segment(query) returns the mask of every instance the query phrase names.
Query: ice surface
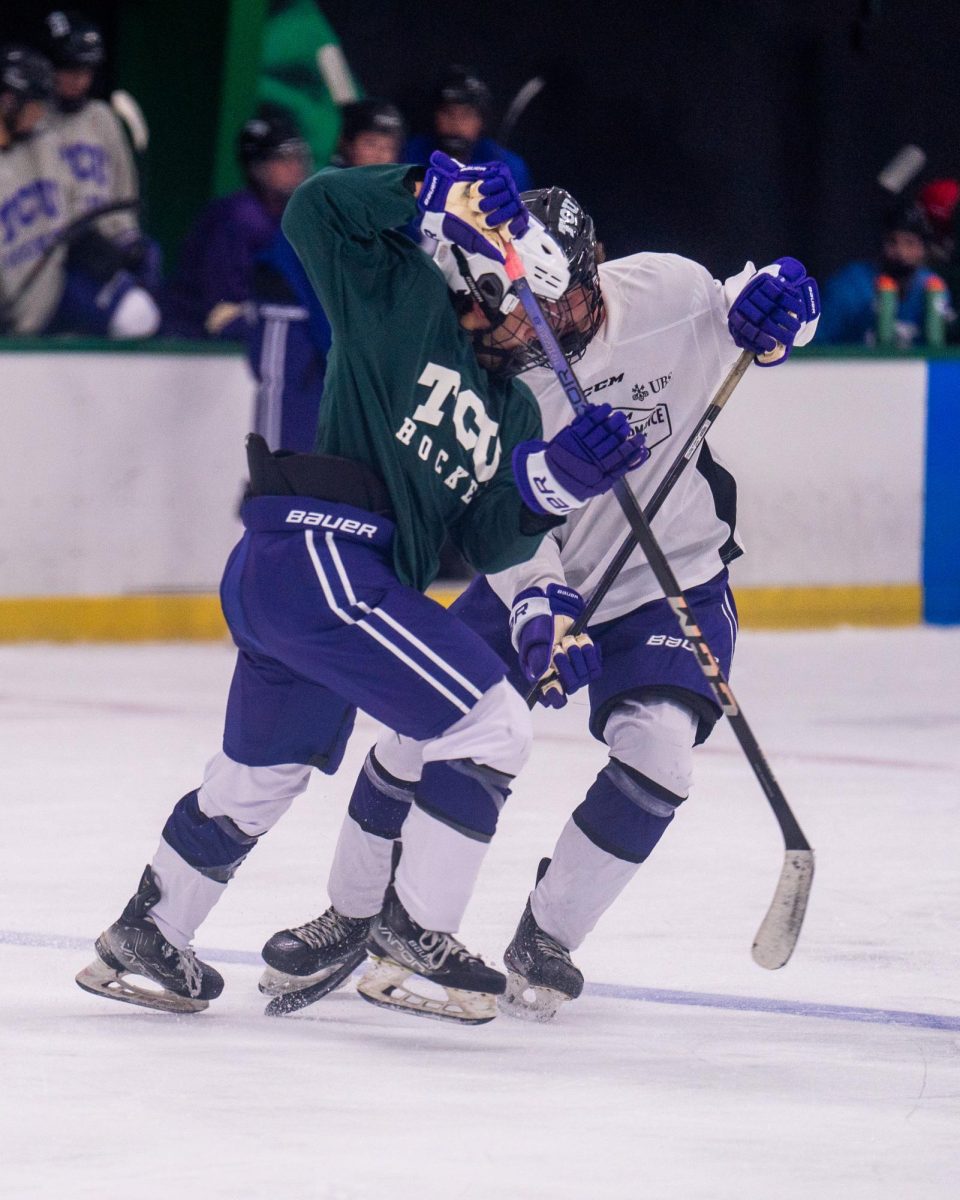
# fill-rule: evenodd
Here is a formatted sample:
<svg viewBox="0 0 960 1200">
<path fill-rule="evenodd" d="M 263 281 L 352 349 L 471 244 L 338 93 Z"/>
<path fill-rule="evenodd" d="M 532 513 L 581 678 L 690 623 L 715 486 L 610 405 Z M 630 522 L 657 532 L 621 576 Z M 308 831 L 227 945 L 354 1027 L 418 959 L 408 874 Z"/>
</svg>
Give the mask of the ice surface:
<svg viewBox="0 0 960 1200">
<path fill-rule="evenodd" d="M 197 1017 L 170 1017 L 87 996 L 73 984 L 74 972 L 92 957 L 92 939 L 131 895 L 173 801 L 198 782 L 203 763 L 218 744 L 232 656 L 228 646 L 0 646 L 0 1195 L 5 1200 L 55 1197 L 359 1199 L 648 1197 L 652 1200 L 953 1199 L 960 1185 L 960 630 L 921 629 L 742 635 L 733 682 L 751 725 L 817 854 L 817 875 L 805 929 L 791 964 L 772 974 L 752 964 L 749 947 L 775 887 L 784 851 L 772 813 L 728 729 L 722 727 L 698 754 L 694 792 L 659 849 L 576 957 L 590 982 L 586 996 L 544 1027 L 502 1018 L 479 1029 L 454 1028 L 376 1010 L 345 989 L 291 1019 L 263 1018 L 255 952 L 274 929 L 315 916 L 325 905 L 325 871 L 352 780 L 376 727 L 362 718 L 340 776 L 315 778 L 306 796 L 250 856 L 198 938 L 228 980 L 223 998 Z M 512 933 L 537 865 L 604 759 L 585 731 L 585 709 L 579 698 L 562 713 L 537 713 L 538 746 L 507 807 L 462 935 L 469 945 L 496 959 Z"/>
</svg>

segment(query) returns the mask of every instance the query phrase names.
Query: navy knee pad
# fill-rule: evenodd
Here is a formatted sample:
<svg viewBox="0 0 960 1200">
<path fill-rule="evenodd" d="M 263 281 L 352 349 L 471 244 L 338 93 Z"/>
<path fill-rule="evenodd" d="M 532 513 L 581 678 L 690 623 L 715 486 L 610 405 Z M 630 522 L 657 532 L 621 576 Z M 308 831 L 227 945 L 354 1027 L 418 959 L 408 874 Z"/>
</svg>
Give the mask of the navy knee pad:
<svg viewBox="0 0 960 1200">
<path fill-rule="evenodd" d="M 390 840 L 400 838 L 402 826 L 414 797 L 415 784 L 393 776 L 380 764 L 371 749 L 364 763 L 353 790 L 348 809 L 349 815 L 366 833 Z"/>
<path fill-rule="evenodd" d="M 627 862 L 641 863 L 648 857 L 673 819 L 676 809 L 684 800 L 620 761 L 611 759 L 590 788 L 585 799 L 573 813 L 573 819 L 578 828 L 600 849 Z"/>
<path fill-rule="evenodd" d="M 513 777 L 468 759 L 426 763 L 415 793 L 417 805 L 430 815 L 468 837 L 479 841 L 490 842 L 496 830 L 499 813 L 510 793 L 509 785 Z"/>
<path fill-rule="evenodd" d="M 228 816 L 207 817 L 198 806 L 197 792 L 193 791 L 182 798 L 175 806 L 162 831 L 163 839 L 191 866 L 204 876 L 220 883 L 226 883 L 234 874 L 258 839 L 243 833 Z"/>
</svg>

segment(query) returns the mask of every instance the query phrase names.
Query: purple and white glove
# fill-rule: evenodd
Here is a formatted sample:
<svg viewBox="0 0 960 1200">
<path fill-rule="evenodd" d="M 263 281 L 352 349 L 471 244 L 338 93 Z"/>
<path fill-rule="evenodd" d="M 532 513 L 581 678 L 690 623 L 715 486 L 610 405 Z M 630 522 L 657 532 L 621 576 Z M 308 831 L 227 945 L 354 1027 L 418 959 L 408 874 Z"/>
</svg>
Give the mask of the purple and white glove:
<svg viewBox="0 0 960 1200">
<path fill-rule="evenodd" d="M 643 432 L 633 433 L 624 413 L 612 410 L 608 403 L 589 406 L 548 443 L 533 440 L 520 443 L 513 451 L 512 462 L 515 479 L 525 505 L 535 512 L 555 516 L 564 516 L 590 499 L 607 491 L 630 470 L 646 462 L 650 455 Z"/>
<path fill-rule="evenodd" d="M 758 366 L 777 366 L 787 358 L 794 345 L 804 345 L 813 338 L 820 315 L 820 299 L 816 281 L 808 275 L 802 263 L 792 257 L 784 257 L 755 274 L 733 302 L 728 315 L 728 327 L 736 346 L 755 353 Z"/>
<path fill-rule="evenodd" d="M 525 677 L 531 683 L 540 680 L 537 701 L 547 707 L 562 708 L 570 695 L 597 677 L 601 670 L 600 650 L 585 632 L 574 638 L 568 633 L 585 604 L 578 591 L 563 585 L 549 584 L 546 589 L 533 587 L 520 592 L 514 600 L 510 618 L 511 639 Z"/>
<path fill-rule="evenodd" d="M 416 202 L 421 212 L 421 229 L 438 241 L 446 240 L 473 254 L 480 254 L 500 263 L 504 262 L 503 241 L 496 228 L 506 223 L 510 236 L 521 236 L 528 228 L 529 218 L 508 168 L 502 162 L 465 166 L 440 151 L 434 151 Z"/>
</svg>

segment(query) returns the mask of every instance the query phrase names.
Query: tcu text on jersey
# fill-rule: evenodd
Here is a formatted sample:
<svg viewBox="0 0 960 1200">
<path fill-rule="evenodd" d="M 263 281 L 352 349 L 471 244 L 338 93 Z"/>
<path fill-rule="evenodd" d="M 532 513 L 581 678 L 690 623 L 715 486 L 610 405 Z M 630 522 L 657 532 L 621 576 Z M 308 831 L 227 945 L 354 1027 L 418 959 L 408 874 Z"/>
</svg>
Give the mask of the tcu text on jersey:
<svg viewBox="0 0 960 1200">
<path fill-rule="evenodd" d="M 460 389 L 461 375 L 452 369 L 430 362 L 424 369 L 417 383 L 431 389 L 427 399 L 418 405 L 411 417 L 406 417 L 394 436 L 405 445 L 413 446 L 419 459 L 432 467 L 436 474 L 445 476 L 443 484 L 455 492 L 463 481 L 470 480 L 460 497 L 462 503 L 469 503 L 480 484 L 492 478 L 498 468 L 501 456 L 501 447 L 498 435 L 499 425 L 488 416 L 481 398 L 469 388 Z M 457 444 L 471 454 L 473 473 L 458 464 L 447 470 L 451 454 L 439 444 L 443 437 L 419 429 L 421 424 L 439 430 L 445 419 L 450 417 Z M 447 403 L 452 396 L 454 400 L 451 412 Z"/>
</svg>

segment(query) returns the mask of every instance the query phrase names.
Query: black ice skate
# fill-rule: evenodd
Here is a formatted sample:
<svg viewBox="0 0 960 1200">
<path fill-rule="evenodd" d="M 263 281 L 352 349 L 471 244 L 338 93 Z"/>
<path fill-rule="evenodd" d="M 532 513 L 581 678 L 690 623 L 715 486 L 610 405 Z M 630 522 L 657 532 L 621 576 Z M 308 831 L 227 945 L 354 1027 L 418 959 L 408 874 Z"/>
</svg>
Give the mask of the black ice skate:
<svg viewBox="0 0 960 1200">
<path fill-rule="evenodd" d="M 471 953 L 450 934 L 426 929 L 415 922 L 405 910 L 392 885 L 386 891 L 383 910 L 372 922 L 368 945 L 373 967 L 358 983 L 358 990 L 363 998 L 376 1005 L 427 1017 L 467 1024 L 484 1024 L 496 1016 L 496 996 L 504 993 L 506 977 Z"/>
<path fill-rule="evenodd" d="M 191 1013 L 207 1009 L 210 1000 L 220 996 L 225 981 L 216 970 L 199 960 L 192 949 L 179 950 L 167 941 L 148 914 L 161 895 L 149 864 L 145 869 L 136 894 L 127 904 L 120 918 L 98 937 L 95 944 L 98 958 L 75 977 L 80 988 L 89 992 L 124 1002 L 168 1012 Z M 161 988 L 142 986 L 129 980 L 130 974 L 144 977 Z"/>
<path fill-rule="evenodd" d="M 504 962 L 508 970 L 506 993 L 498 1002 L 502 1011 L 518 1018 L 543 1022 L 553 1019 L 562 1003 L 580 996 L 584 983 L 583 975 L 571 960 L 569 951 L 538 926 L 532 912 L 529 898 L 513 939 L 504 954 Z M 543 877 L 551 861 L 544 858 L 538 871 L 537 882 Z"/>
<path fill-rule="evenodd" d="M 301 926 L 276 932 L 266 943 L 260 953 L 267 965 L 259 983 L 260 992 L 274 997 L 265 1008 L 265 1014 L 271 1016 L 285 1015 L 302 1009 L 343 985 L 366 957 L 366 942 L 372 919 L 345 917 L 332 906 L 318 917 Z"/>
</svg>

